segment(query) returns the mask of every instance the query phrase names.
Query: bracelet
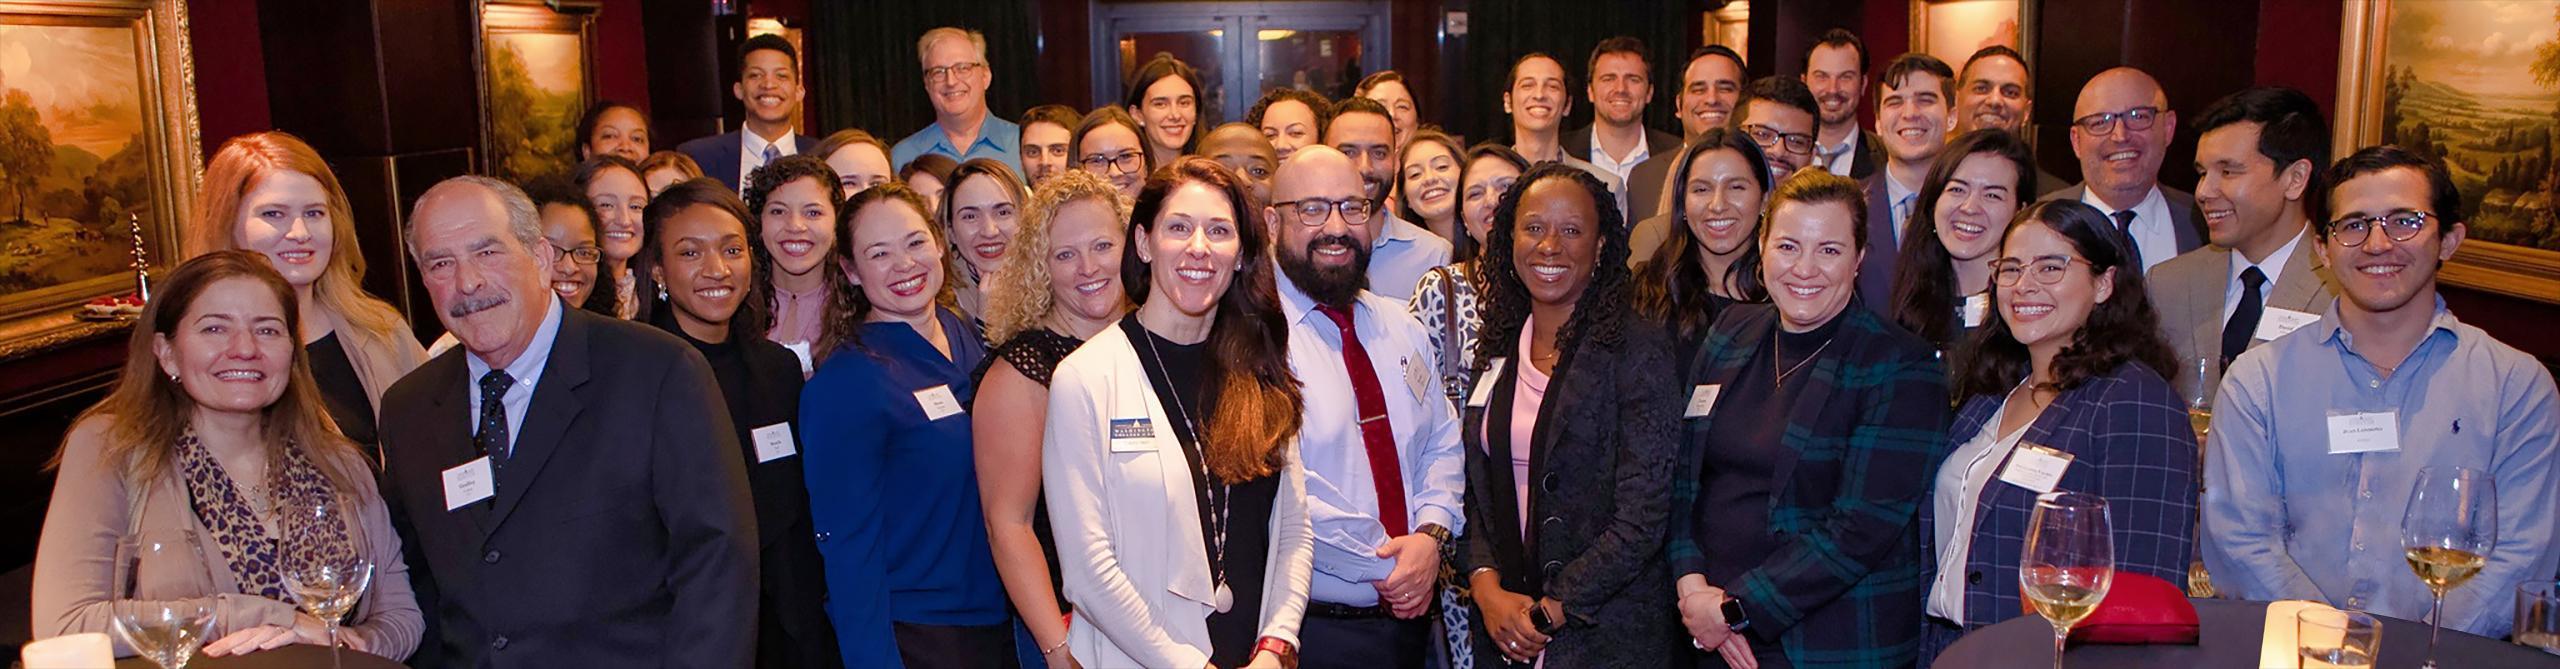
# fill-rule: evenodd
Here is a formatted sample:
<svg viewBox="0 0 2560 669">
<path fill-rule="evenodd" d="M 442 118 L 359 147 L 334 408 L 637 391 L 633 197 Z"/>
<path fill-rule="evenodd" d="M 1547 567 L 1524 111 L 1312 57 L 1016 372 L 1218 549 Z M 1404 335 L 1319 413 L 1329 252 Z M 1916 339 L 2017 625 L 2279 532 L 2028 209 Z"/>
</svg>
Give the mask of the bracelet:
<svg viewBox="0 0 2560 669">
<path fill-rule="evenodd" d="M 1062 650 L 1068 643 L 1070 639 L 1063 637 L 1060 641 L 1053 645 L 1046 647 L 1041 650 L 1041 656 L 1046 657 L 1053 655 Z"/>
</svg>

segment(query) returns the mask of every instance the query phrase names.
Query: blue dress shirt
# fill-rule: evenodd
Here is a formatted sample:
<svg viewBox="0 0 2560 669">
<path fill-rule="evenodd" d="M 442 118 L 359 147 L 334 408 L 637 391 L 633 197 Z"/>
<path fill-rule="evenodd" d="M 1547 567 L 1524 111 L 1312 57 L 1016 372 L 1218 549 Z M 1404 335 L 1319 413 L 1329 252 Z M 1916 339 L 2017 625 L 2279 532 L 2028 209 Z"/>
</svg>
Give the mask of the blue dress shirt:
<svg viewBox="0 0 2560 669">
<path fill-rule="evenodd" d="M 1017 179 L 1023 174 L 1019 153 L 1020 127 L 1016 124 L 988 114 L 981 125 L 978 137 L 964 150 L 954 146 L 938 121 L 897 142 L 891 149 L 892 169 L 901 169 L 918 156 L 929 153 L 943 155 L 959 162 L 977 158 L 996 158 L 1014 169 Z"/>
<path fill-rule="evenodd" d="M 515 381 L 501 397 L 508 424 L 507 445 L 510 454 L 519 435 L 533 395 L 554 345 L 563 316 L 559 300 L 555 296 L 545 293 L 546 314 L 527 346 L 504 370 Z M 492 368 L 476 354 L 466 350 L 464 355 L 468 376 L 469 415 L 476 422 L 481 410 L 481 397 L 477 383 Z"/>
<path fill-rule="evenodd" d="M 1386 217 L 1387 222 L 1373 242 L 1367 273 L 1369 291 L 1400 305 L 1408 301 L 1421 278 L 1432 269 L 1449 263 L 1452 253 L 1451 243 L 1419 225 L 1388 214 L 1382 210 L 1375 215 Z"/>
</svg>

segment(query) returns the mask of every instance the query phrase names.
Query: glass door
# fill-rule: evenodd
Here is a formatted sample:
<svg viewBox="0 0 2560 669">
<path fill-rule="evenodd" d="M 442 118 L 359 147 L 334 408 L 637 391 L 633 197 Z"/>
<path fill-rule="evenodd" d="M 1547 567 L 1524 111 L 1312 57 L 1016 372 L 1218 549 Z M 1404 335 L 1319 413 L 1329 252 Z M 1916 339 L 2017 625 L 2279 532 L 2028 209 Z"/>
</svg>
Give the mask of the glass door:
<svg viewBox="0 0 2560 669">
<path fill-rule="evenodd" d="M 1095 59 L 1093 102 L 1097 105 L 1121 102 L 1126 92 L 1126 82 L 1139 66 L 1159 52 L 1170 53 L 1199 71 L 1203 81 L 1200 97 L 1205 122 L 1238 121 L 1263 92 L 1280 87 L 1300 87 L 1334 97 L 1348 94 L 1361 77 L 1388 66 L 1387 8 L 1382 1 L 1312 2 L 1175 2 L 1105 3 L 1096 5 L 1093 38 L 1096 45 L 1107 45 L 1115 57 Z"/>
</svg>

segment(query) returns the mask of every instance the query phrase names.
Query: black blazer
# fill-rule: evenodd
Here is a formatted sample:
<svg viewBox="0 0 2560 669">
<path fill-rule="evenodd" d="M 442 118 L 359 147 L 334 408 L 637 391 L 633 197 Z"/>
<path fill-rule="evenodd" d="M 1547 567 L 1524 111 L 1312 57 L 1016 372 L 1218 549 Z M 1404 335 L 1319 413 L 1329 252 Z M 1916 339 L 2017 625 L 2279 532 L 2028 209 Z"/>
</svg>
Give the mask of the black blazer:
<svg viewBox="0 0 2560 669">
<path fill-rule="evenodd" d="M 1591 160 L 1593 150 L 1591 134 L 1595 124 L 1567 131 L 1559 139 L 1559 143 L 1567 154 L 1587 162 Z M 1678 136 L 1645 127 L 1644 136 L 1649 157 L 1676 153 L 1682 148 L 1682 141 Z"/>
<path fill-rule="evenodd" d="M 592 666 L 746 667 L 750 662 L 756 617 L 756 533 L 746 479 L 728 414 L 705 360 L 684 342 L 648 327 L 564 308 L 554 344 L 493 497 L 447 512 L 440 473 L 477 458 L 469 396 L 474 390 L 461 347 L 432 359 L 390 387 L 383 403 L 384 494 L 394 526 L 404 538 L 413 582 L 431 626 L 413 666 L 478 668 Z"/>
<path fill-rule="evenodd" d="M 689 140 L 678 146 L 677 150 L 693 159 L 703 171 L 705 176 L 717 179 L 735 190 L 742 190 L 742 176 L 739 172 L 743 148 L 743 128 L 716 135 Z M 816 148 L 816 142 L 796 131 L 785 140 L 794 148 L 794 154 L 811 151 Z"/>
<path fill-rule="evenodd" d="M 1659 327 L 1620 309 L 1593 315 L 1613 322 L 1592 325 L 1620 328 L 1616 342 L 1586 335 L 1561 356 L 1539 412 L 1532 452 L 1529 538 L 1522 541 L 1508 434 L 1518 359 L 1488 371 L 1493 385 L 1488 402 L 1465 408 L 1462 433 L 1466 450 L 1467 570 L 1493 566 L 1511 592 L 1559 599 L 1566 614 L 1565 627 L 1545 649 L 1552 667 L 1669 667 L 1684 644 L 1663 549 L 1682 398 L 1678 397 L 1670 337 Z M 1479 659 L 1502 657 L 1481 625 L 1473 636 Z"/>
</svg>

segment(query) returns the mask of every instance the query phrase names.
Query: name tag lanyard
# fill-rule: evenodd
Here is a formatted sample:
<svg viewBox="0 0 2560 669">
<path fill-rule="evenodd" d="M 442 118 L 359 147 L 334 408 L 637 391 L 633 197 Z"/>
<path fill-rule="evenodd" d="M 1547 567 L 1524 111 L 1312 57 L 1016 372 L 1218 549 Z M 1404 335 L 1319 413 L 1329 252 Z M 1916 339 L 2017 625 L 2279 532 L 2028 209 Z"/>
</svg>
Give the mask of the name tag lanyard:
<svg viewBox="0 0 2560 669">
<path fill-rule="evenodd" d="M 1199 505 L 1203 535 L 1207 542 L 1209 567 L 1215 587 L 1212 604 L 1218 613 L 1227 613 L 1234 605 L 1233 593 L 1228 585 L 1224 561 L 1232 490 L 1229 485 L 1214 478 L 1206 463 L 1195 421 L 1161 358 L 1153 335 L 1140 326 L 1132 328 L 1134 337 L 1144 342 L 1149 356 L 1144 362 L 1147 372 L 1173 406 L 1178 418 L 1171 426 L 1193 473 L 1195 497 Z"/>
</svg>

